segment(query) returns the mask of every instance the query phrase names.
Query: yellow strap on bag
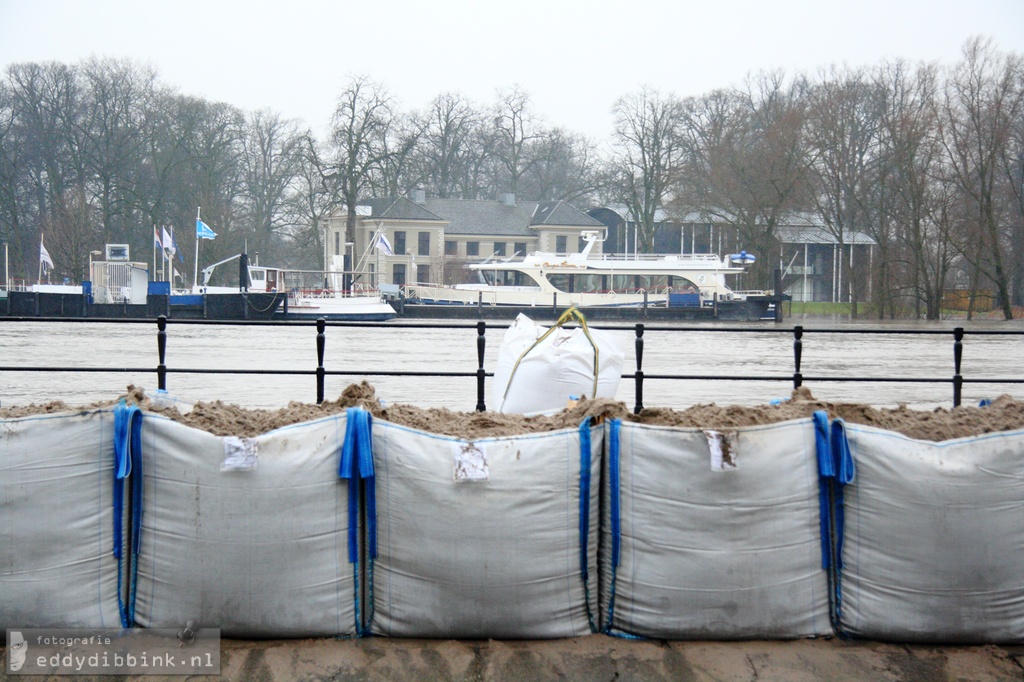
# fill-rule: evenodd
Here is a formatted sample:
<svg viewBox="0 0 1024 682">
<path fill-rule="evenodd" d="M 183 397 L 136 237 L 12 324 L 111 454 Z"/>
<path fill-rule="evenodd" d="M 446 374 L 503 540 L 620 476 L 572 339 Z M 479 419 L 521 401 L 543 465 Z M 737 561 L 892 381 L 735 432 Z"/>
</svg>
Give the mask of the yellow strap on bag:
<svg viewBox="0 0 1024 682">
<path fill-rule="evenodd" d="M 518 357 L 511 371 L 502 399 L 502 407 L 509 391 L 512 381 L 521 362 L 530 352 L 540 344 L 553 332 L 571 320 L 576 321 L 582 329 L 594 352 L 594 374 L 591 398 L 596 397 L 599 373 L 599 348 L 590 333 L 584 315 L 574 306 L 566 310 L 559 318 L 556 323 L 543 334 L 528 348 Z"/>
</svg>

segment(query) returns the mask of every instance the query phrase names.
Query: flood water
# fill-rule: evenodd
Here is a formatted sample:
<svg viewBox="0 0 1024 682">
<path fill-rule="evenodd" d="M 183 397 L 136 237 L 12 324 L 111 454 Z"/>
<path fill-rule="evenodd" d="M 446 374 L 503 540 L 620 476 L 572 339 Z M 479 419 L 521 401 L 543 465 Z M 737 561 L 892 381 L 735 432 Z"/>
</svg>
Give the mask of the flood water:
<svg viewBox="0 0 1024 682">
<path fill-rule="evenodd" d="M 975 335 L 971 332 L 1024 331 L 1024 321 L 856 322 L 805 319 L 753 324 L 719 323 L 702 325 L 700 331 L 648 329 L 643 338 L 644 406 L 678 408 L 703 403 L 755 405 L 790 396 L 794 366 L 792 324 L 804 325 L 802 368 L 805 384 L 818 399 L 892 406 L 901 402 L 918 409 L 952 406 L 953 327 L 965 326 L 962 373 L 966 379 L 1024 378 L 1024 335 Z M 0 322 L 0 406 L 7 407 L 58 400 L 77 405 L 117 398 L 129 384 L 156 389 L 157 341 L 155 323 Z M 292 401 L 315 402 L 316 334 L 314 326 L 207 325 L 170 323 L 167 338 L 168 392 L 184 400 L 218 400 L 254 408 L 279 408 Z M 347 374 L 326 377 L 326 399 L 337 398 L 346 385 L 366 379 L 374 386 L 379 397 L 391 402 L 466 411 L 476 408 L 476 378 L 372 376 L 372 372 L 476 372 L 476 330 L 473 323 L 459 321 L 446 328 L 409 328 L 385 324 L 375 327 L 327 327 L 325 368 Z M 1024 400 L 1024 384 L 964 384 L 963 405 L 1006 393 Z M 613 332 L 626 350 L 624 375 L 636 370 L 635 335 L 632 325 L 593 325 Z M 506 323 L 488 322 L 484 368 L 493 373 Z M 225 375 L 175 372 L 182 369 L 295 370 L 310 372 L 301 376 L 245 374 Z M 827 381 L 837 377 L 886 377 L 944 379 L 943 383 L 871 383 Z M 103 368 L 117 371 L 44 373 L 7 370 L 30 367 Z M 635 381 L 624 377 L 615 397 L 630 406 L 635 405 Z M 651 375 L 694 375 L 729 378 L 723 381 L 659 379 Z M 849 331 L 880 330 L 918 331 L 911 335 L 888 333 L 854 334 Z M 737 328 L 758 330 L 739 334 L 722 331 Z M 490 401 L 491 381 L 488 377 L 485 398 Z M 761 377 L 759 381 L 741 381 L 740 377 Z"/>
</svg>

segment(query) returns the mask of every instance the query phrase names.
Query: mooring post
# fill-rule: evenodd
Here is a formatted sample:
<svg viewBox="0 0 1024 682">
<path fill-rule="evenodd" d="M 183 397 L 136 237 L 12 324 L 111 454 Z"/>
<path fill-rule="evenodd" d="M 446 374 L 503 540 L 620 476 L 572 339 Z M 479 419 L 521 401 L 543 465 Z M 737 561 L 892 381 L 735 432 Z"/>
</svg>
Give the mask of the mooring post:
<svg viewBox="0 0 1024 682">
<path fill-rule="evenodd" d="M 484 395 L 485 380 L 484 359 L 486 338 L 485 337 L 486 323 L 483 321 L 478 321 L 477 326 L 477 346 L 478 366 L 476 374 L 477 384 L 477 400 L 476 411 L 481 412 L 486 410 Z"/>
<path fill-rule="evenodd" d="M 636 361 L 635 384 L 635 400 L 634 413 L 639 414 L 643 408 L 643 386 L 644 374 L 642 370 L 642 363 L 644 344 L 643 336 L 644 334 L 644 323 L 637 323 L 635 327 L 636 329 L 635 349 Z"/>
<path fill-rule="evenodd" d="M 961 405 L 963 379 L 961 373 L 961 366 L 963 346 L 962 341 L 964 334 L 963 326 L 954 328 L 954 366 L 953 387 L 953 406 L 957 407 Z"/>
<path fill-rule="evenodd" d="M 324 396 L 325 374 L 324 362 L 325 342 L 325 330 L 326 324 L 324 318 L 318 318 L 316 323 L 317 333 L 316 341 L 317 347 L 317 357 L 318 365 L 316 370 L 317 388 L 316 404 L 323 404 Z"/>
<path fill-rule="evenodd" d="M 802 384 L 801 364 L 802 354 L 802 345 L 803 325 L 796 325 L 793 330 L 794 332 L 794 349 L 795 369 L 793 377 L 793 381 L 794 389 L 800 388 Z"/>
<path fill-rule="evenodd" d="M 166 374 L 167 370 L 165 362 L 166 350 L 166 328 L 167 316 L 161 315 L 157 317 L 158 332 L 157 336 L 158 348 L 158 365 L 157 367 L 158 389 L 166 392 Z"/>
</svg>

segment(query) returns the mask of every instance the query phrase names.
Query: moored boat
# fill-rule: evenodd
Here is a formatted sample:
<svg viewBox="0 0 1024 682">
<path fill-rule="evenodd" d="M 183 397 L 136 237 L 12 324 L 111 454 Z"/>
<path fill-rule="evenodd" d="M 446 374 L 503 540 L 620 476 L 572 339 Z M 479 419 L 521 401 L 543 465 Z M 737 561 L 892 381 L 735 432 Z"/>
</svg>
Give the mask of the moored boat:
<svg viewBox="0 0 1024 682">
<path fill-rule="evenodd" d="M 600 241 L 596 232 L 583 234 L 587 244 L 581 253 L 564 255 L 536 252 L 519 259 L 493 260 L 467 265 L 477 281 L 447 286 L 413 283 L 406 287 L 407 303 L 429 305 L 546 306 L 566 307 L 572 305 L 582 308 L 662 306 L 709 308 L 745 301 L 749 298 L 768 298 L 768 292 L 735 291 L 727 285 L 726 277 L 745 273 L 743 265 L 754 259 L 745 252 L 722 258 L 715 254 L 652 255 L 626 257 L 610 255 L 592 256 L 593 246 Z"/>
</svg>

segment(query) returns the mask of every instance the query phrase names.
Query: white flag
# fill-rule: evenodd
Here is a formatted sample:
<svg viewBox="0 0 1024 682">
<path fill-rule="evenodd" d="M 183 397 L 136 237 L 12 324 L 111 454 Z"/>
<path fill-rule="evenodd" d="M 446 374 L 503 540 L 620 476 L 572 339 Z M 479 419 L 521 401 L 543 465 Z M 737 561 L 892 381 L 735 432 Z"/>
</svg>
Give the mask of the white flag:
<svg viewBox="0 0 1024 682">
<path fill-rule="evenodd" d="M 54 269 L 54 263 L 51 258 L 41 239 L 40 246 L 40 263 L 50 269 Z"/>
<path fill-rule="evenodd" d="M 173 258 L 176 252 L 173 238 L 168 231 L 166 227 L 162 227 L 162 244 L 169 257 Z"/>
</svg>

